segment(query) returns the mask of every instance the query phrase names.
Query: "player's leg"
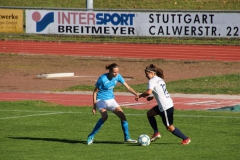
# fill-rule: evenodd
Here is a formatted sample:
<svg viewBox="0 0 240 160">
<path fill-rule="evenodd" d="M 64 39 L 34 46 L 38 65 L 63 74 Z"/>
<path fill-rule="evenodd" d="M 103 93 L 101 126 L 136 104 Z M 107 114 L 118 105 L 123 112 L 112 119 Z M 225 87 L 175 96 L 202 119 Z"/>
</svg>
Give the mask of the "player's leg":
<svg viewBox="0 0 240 160">
<path fill-rule="evenodd" d="M 108 116 L 105 104 L 104 105 L 104 101 L 98 101 L 97 104 L 98 110 L 100 111 L 101 115 L 101 117 L 97 122 L 91 133 L 88 135 L 87 144 L 89 145 L 93 143 L 94 137 L 100 129 L 104 123 L 108 118 Z"/>
<path fill-rule="evenodd" d="M 174 107 L 170 108 L 168 110 L 164 111 L 161 117 L 162 117 L 163 122 L 166 127 L 166 129 L 174 135 L 182 139 L 183 140 L 181 144 L 186 144 L 190 143 L 191 140 L 181 132 L 178 128 L 173 125 L 173 117 Z"/>
<path fill-rule="evenodd" d="M 94 128 L 93 127 L 93 131 L 88 135 L 94 136 L 100 129 L 104 123 L 107 119 L 108 118 L 108 114 L 106 109 L 101 109 L 100 112 L 102 117 L 98 120 Z"/>
<path fill-rule="evenodd" d="M 190 138 L 186 136 L 186 135 L 181 132 L 181 130 L 176 127 L 172 125 L 170 126 L 168 126 L 167 129 L 168 130 L 171 132 L 172 132 L 172 134 L 182 139 L 182 143 L 181 144 L 185 145 L 191 142 Z"/>
<path fill-rule="evenodd" d="M 159 110 L 158 106 L 156 106 L 152 108 L 147 112 L 147 117 L 150 124 L 154 132 L 152 138 L 151 136 L 151 140 L 152 142 L 159 138 L 161 138 L 160 132 L 158 130 L 157 124 L 155 116 L 159 114 L 160 111 Z"/>
<path fill-rule="evenodd" d="M 137 143 L 137 140 L 135 140 L 131 139 L 129 131 L 129 127 L 128 123 L 126 119 L 126 117 L 121 107 L 120 106 L 116 107 L 113 111 L 113 113 L 117 115 L 121 121 L 121 124 L 124 135 L 124 141 L 126 142 L 133 143 Z"/>
<path fill-rule="evenodd" d="M 116 99 L 113 99 L 109 101 L 108 105 L 107 109 L 108 107 L 108 110 L 111 110 L 114 114 L 118 116 L 121 121 L 121 124 L 124 135 L 124 141 L 126 142 L 133 143 L 137 143 L 137 140 L 135 140 L 131 139 L 128 127 L 129 126 L 127 121 L 126 118 L 126 117 L 122 109 L 115 100 Z"/>
</svg>

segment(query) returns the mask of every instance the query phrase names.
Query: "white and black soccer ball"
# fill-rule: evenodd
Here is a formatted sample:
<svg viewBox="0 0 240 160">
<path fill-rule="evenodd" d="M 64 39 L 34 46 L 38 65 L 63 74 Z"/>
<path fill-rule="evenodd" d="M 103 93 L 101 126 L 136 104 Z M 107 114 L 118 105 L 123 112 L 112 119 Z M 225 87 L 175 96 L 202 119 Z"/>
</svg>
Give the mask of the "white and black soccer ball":
<svg viewBox="0 0 240 160">
<path fill-rule="evenodd" d="M 138 139 L 138 144 L 141 146 L 146 146 L 150 145 L 150 139 L 148 135 L 144 134 L 143 134 L 139 136 Z"/>
</svg>

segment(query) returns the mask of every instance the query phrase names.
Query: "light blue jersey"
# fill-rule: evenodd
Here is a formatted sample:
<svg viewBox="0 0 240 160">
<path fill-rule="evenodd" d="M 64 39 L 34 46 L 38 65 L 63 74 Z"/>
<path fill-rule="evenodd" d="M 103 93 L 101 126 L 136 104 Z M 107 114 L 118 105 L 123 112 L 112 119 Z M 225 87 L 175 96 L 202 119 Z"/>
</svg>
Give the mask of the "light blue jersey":
<svg viewBox="0 0 240 160">
<path fill-rule="evenodd" d="M 105 74 L 101 75 L 95 85 L 99 90 L 97 94 L 97 100 L 101 99 L 102 100 L 106 100 L 113 99 L 114 97 L 113 90 L 114 88 L 117 84 L 119 81 L 122 85 L 125 81 L 121 75 L 119 74 L 117 74 L 117 76 L 112 78 L 111 80 L 108 79 L 107 74 L 106 72 Z"/>
</svg>

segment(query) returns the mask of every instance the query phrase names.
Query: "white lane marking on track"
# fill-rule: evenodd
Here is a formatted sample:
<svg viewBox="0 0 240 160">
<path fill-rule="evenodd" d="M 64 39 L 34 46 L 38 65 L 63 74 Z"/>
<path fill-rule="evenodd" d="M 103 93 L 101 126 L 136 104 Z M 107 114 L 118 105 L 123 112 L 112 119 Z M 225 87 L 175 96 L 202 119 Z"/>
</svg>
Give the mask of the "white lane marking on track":
<svg viewBox="0 0 240 160">
<path fill-rule="evenodd" d="M 184 104 L 193 105 L 200 105 L 205 104 L 203 105 L 212 104 L 219 104 L 219 101 L 201 101 L 199 102 L 194 102 L 186 103 Z"/>
<path fill-rule="evenodd" d="M 141 102 L 137 103 L 131 103 L 127 102 L 123 102 L 118 105 L 123 106 L 133 106 L 145 104 L 147 103 L 139 103 Z"/>
</svg>

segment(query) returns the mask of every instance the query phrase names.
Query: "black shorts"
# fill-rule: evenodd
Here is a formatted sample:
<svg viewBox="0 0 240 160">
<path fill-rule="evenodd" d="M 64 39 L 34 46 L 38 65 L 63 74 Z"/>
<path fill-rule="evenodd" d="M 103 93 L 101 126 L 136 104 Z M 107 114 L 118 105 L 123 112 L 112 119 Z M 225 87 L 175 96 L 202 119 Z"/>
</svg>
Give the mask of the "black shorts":
<svg viewBox="0 0 240 160">
<path fill-rule="evenodd" d="M 163 123 L 165 126 L 169 126 L 173 124 L 173 119 L 174 107 L 172 107 L 168 109 L 165 111 L 161 112 L 159 109 L 158 105 L 157 104 L 154 108 L 153 106 L 153 110 L 159 115 L 160 115 L 161 118 Z"/>
</svg>

